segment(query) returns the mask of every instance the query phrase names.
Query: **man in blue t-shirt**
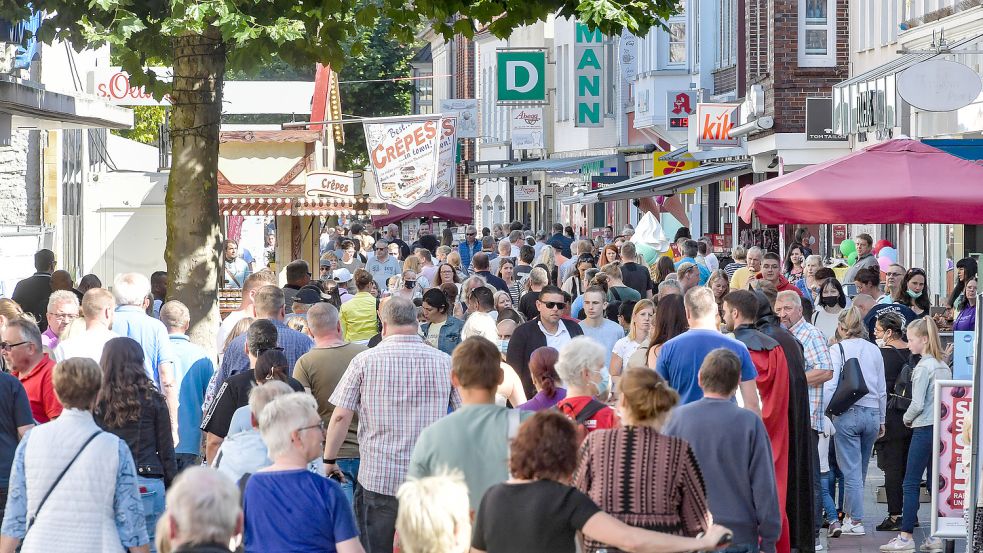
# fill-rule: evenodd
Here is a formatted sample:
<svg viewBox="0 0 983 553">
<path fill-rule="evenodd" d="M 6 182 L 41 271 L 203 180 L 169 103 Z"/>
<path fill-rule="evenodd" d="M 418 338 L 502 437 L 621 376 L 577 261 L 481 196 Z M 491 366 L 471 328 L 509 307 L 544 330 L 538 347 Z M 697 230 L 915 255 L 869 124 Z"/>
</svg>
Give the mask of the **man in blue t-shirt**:
<svg viewBox="0 0 983 553">
<path fill-rule="evenodd" d="M 690 330 L 665 343 L 658 355 L 656 370 L 680 395 L 680 406 L 702 399 L 703 393 L 698 383 L 699 369 L 705 357 L 714 349 L 725 348 L 734 352 L 741 361 L 741 375 L 739 389 L 744 407 L 760 415 L 760 406 L 755 379 L 757 374 L 746 346 L 737 340 L 722 334 L 717 330 L 718 308 L 711 289 L 699 286 L 688 291 L 684 299 L 686 312 Z"/>
</svg>

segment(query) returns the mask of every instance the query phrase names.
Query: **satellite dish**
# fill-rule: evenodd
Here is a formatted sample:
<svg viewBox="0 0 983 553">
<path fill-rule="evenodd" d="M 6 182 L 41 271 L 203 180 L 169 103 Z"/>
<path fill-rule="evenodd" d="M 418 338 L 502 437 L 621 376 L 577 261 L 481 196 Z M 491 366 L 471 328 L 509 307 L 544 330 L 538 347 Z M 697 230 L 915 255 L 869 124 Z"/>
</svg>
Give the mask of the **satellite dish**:
<svg viewBox="0 0 983 553">
<path fill-rule="evenodd" d="M 978 74 L 968 66 L 952 61 L 935 58 L 917 64 L 898 74 L 896 81 L 898 94 L 911 105 L 921 110 L 933 112 L 945 112 L 957 110 L 974 102 L 983 90 L 983 82 Z"/>
</svg>

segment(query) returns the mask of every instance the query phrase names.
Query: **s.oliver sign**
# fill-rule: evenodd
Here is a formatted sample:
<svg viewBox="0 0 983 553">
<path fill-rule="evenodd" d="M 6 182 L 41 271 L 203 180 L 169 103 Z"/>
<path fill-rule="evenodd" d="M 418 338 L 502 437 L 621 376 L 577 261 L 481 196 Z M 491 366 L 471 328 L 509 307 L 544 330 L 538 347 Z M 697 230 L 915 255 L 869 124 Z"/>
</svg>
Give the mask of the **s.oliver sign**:
<svg viewBox="0 0 983 553">
<path fill-rule="evenodd" d="M 97 96 L 112 104 L 126 106 L 170 105 L 167 95 L 160 101 L 156 100 L 151 93 L 147 92 L 144 87 L 136 87 L 131 84 L 130 75 L 120 67 L 108 67 L 95 70 L 88 73 L 87 82 L 87 93 Z M 153 71 L 158 80 L 170 82 L 173 74 L 171 67 L 151 67 L 147 71 Z"/>
<path fill-rule="evenodd" d="M 739 139 L 730 137 L 730 130 L 738 123 L 740 116 L 740 106 L 736 104 L 700 103 L 697 107 L 697 146 L 735 146 L 740 144 Z"/>
<path fill-rule="evenodd" d="M 451 187 L 449 162 L 453 164 L 453 145 L 456 141 L 455 134 L 455 117 L 446 118 L 437 115 L 403 117 L 365 122 L 364 127 L 369 158 L 377 183 L 379 196 L 382 200 L 402 208 L 407 209 L 447 193 Z M 446 150 L 451 150 L 450 158 Z"/>
</svg>

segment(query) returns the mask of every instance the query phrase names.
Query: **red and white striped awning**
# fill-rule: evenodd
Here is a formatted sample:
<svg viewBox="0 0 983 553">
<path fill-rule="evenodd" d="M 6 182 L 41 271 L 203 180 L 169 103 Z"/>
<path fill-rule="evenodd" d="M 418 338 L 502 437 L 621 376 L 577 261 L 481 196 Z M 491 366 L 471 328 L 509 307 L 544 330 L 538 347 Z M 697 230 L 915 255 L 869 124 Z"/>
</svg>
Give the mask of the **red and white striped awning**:
<svg viewBox="0 0 983 553">
<path fill-rule="evenodd" d="M 383 204 L 347 198 L 329 198 L 307 197 L 296 198 L 288 197 L 224 197 L 219 199 L 220 213 L 224 216 L 234 215 L 251 216 L 337 216 L 342 215 L 357 216 L 375 216 L 387 213 L 389 209 Z"/>
</svg>

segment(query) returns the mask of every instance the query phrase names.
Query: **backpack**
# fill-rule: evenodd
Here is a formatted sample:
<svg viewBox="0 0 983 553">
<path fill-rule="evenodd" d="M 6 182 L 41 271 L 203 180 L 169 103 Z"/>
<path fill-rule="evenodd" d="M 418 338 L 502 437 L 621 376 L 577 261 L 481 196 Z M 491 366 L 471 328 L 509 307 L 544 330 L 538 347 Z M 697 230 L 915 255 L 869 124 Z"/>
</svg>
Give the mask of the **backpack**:
<svg viewBox="0 0 983 553">
<path fill-rule="evenodd" d="M 611 288 L 610 292 L 616 300 L 609 302 L 605 310 L 605 317 L 613 322 L 617 323 L 620 309 L 623 302 L 618 292 L 615 288 Z"/>
<path fill-rule="evenodd" d="M 904 413 L 911 404 L 913 392 L 912 391 L 914 364 L 910 361 L 904 365 L 895 382 L 894 389 L 888 394 L 887 405 L 888 408 Z"/>
<path fill-rule="evenodd" d="M 562 404 L 557 408 L 569 418 L 575 422 L 576 426 L 578 445 L 585 440 L 590 431 L 586 426 L 586 422 L 592 418 L 607 405 L 593 398 L 581 409 L 579 413 L 572 412 L 573 407 L 568 404 Z"/>
</svg>

